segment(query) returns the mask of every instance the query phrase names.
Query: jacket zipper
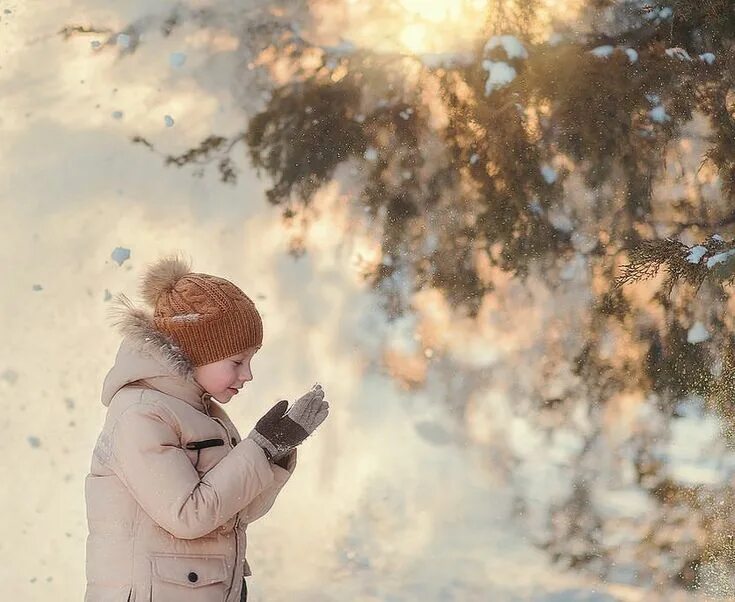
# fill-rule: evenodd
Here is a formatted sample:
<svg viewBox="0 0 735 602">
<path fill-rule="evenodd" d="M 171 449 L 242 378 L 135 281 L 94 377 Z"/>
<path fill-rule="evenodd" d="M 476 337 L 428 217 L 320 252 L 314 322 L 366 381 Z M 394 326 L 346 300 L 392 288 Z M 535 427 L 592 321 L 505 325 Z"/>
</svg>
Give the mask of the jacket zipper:
<svg viewBox="0 0 735 602">
<path fill-rule="evenodd" d="M 233 532 L 235 536 L 235 563 L 233 567 L 233 571 L 229 589 L 229 593 L 231 594 L 239 562 L 239 534 L 238 527 L 240 520 L 239 511 L 236 516 L 236 520 L 233 527 Z M 233 447 L 231 435 L 226 426 L 218 419 L 210 414 L 209 409 L 209 403 L 212 397 L 205 393 L 201 398 L 207 415 L 224 429 L 231 450 Z"/>
</svg>

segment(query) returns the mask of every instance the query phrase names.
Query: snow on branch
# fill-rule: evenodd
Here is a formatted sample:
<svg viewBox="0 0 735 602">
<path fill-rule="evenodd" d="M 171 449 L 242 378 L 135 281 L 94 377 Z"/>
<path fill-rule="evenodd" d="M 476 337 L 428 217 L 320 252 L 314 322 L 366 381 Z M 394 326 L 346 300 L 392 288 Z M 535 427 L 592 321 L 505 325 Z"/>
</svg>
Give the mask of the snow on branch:
<svg viewBox="0 0 735 602">
<path fill-rule="evenodd" d="M 629 262 L 621 267 L 622 273 L 616 280 L 615 287 L 653 278 L 663 266 L 667 271 L 666 289 L 668 293 L 675 284 L 682 281 L 699 288 L 706 278 L 710 277 L 725 284 L 732 284 L 735 279 L 735 240 L 727 242 L 718 235 L 714 235 L 705 242 L 691 247 L 671 238 L 644 242 L 630 252 Z"/>
</svg>

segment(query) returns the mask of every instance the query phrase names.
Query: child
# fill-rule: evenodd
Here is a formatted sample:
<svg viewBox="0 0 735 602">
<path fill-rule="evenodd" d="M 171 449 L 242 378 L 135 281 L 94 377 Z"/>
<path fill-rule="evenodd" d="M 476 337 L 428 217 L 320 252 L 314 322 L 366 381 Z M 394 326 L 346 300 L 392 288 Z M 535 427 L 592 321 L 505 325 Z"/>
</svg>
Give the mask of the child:
<svg viewBox="0 0 735 602">
<path fill-rule="evenodd" d="M 227 404 L 252 377 L 250 361 L 263 343 L 263 321 L 250 298 L 231 282 L 208 274 L 192 273 L 187 262 L 174 256 L 152 264 L 142 280 L 141 293 L 153 312 L 135 308 L 123 294 L 117 300 L 123 338 L 114 364 L 103 384 L 102 403 L 108 407 L 105 422 L 96 444 L 84 489 L 89 533 L 86 544 L 86 602 L 236 602 L 246 600 L 245 577 L 251 574 L 245 555 L 247 525 L 266 514 L 296 467 L 296 448 L 328 416 L 328 405 L 318 384 L 289 407 L 283 399 L 262 417 L 244 440 L 219 404 Z"/>
</svg>

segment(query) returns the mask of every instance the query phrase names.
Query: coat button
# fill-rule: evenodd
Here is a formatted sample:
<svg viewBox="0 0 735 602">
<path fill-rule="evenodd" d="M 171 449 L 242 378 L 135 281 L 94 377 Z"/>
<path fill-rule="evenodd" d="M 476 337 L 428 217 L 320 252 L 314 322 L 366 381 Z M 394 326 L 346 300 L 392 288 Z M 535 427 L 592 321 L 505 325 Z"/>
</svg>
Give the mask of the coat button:
<svg viewBox="0 0 735 602">
<path fill-rule="evenodd" d="M 188 575 L 188 580 L 193 583 L 194 581 L 195 583 L 198 579 L 198 574 L 192 571 Z"/>
<path fill-rule="evenodd" d="M 237 445 L 237 441 L 236 441 L 235 437 L 232 437 L 231 441 L 233 446 L 236 446 Z"/>
</svg>

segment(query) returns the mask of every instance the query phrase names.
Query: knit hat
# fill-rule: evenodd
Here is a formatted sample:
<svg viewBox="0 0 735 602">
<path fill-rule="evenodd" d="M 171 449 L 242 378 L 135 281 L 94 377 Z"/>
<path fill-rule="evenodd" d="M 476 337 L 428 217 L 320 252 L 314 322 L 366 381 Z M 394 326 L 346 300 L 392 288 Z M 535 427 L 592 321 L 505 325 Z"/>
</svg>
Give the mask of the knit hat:
<svg viewBox="0 0 735 602">
<path fill-rule="evenodd" d="M 156 329 L 171 338 L 189 358 L 195 367 L 218 361 L 237 354 L 248 348 L 261 346 L 263 337 L 262 321 L 253 301 L 238 287 L 226 279 L 207 274 L 191 272 L 191 267 L 189 262 L 177 256 L 171 256 L 159 260 L 148 267 L 140 286 L 141 296 L 154 311 L 153 322 Z"/>
</svg>

